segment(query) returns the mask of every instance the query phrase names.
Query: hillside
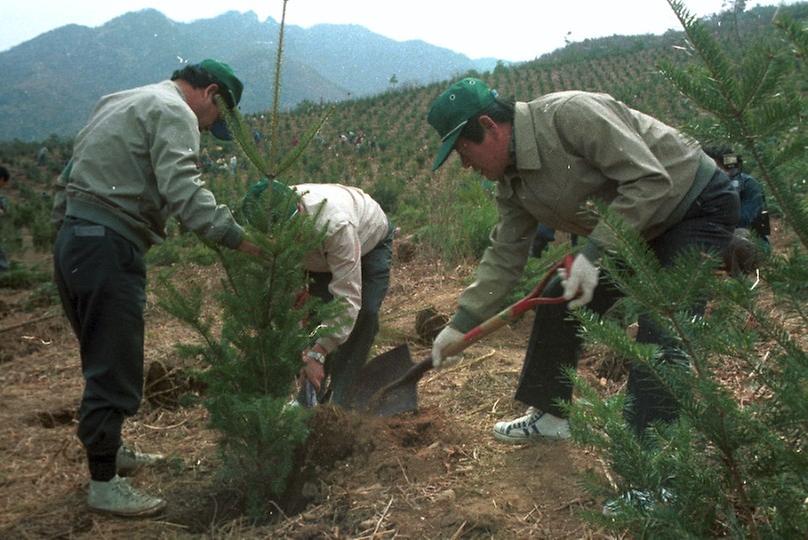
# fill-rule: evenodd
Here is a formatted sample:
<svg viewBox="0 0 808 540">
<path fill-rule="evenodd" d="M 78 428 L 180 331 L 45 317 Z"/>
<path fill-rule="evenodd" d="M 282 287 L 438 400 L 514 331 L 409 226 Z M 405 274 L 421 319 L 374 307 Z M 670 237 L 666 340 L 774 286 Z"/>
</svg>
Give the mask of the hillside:
<svg viewBox="0 0 808 540">
<path fill-rule="evenodd" d="M 530 62 L 509 66 L 501 65 L 488 72 L 467 72 L 483 79 L 503 96 L 526 101 L 548 92 L 575 89 L 609 93 L 633 107 L 678 127 L 691 121 L 699 114 L 692 104 L 682 97 L 659 72 L 658 66 L 663 60 L 683 65 L 691 61 L 692 57 L 681 32 L 671 31 L 661 36 L 616 36 L 574 43 Z M 339 103 L 320 132 L 319 142 L 327 151 L 316 150 L 307 152 L 287 177 L 294 183 L 313 179 L 339 181 L 365 186 L 374 185 L 378 182 L 400 182 L 421 187 L 435 181 L 436 177 L 429 169 L 437 141 L 425 118 L 430 103 L 448 84 L 442 82 L 415 88 L 388 91 L 375 96 Z M 776 7 L 759 7 L 744 13 L 738 24 L 739 39 L 734 25 L 719 17 L 708 20 L 728 50 L 742 45 L 744 40 L 771 34 L 770 22 Z M 297 138 L 320 117 L 326 107 L 307 102 L 282 118 L 282 129 L 287 134 L 286 143 Z M 340 134 L 362 131 L 365 145 L 353 148 L 340 143 Z M 451 159 L 437 174 L 438 179 L 462 176 L 457 160 Z M 787 7 L 795 18 L 808 20 L 808 3 Z M 261 130 L 269 129 L 266 119 L 254 118 L 255 125 Z M 236 151 L 225 145 L 223 152 Z"/>
<path fill-rule="evenodd" d="M 103 517 L 86 510 L 87 477 L 84 451 L 76 436 L 77 406 L 83 385 L 78 347 L 51 283 L 50 186 L 71 152 L 68 139 L 53 137 L 45 140 L 0 142 L 0 162 L 11 170 L 12 182 L 1 194 L 10 197 L 12 212 L 0 220 L 0 240 L 17 264 L 15 277 L 0 284 L 0 383 L 4 388 L 0 418 L 0 538 L 306 538 L 379 540 L 389 538 L 570 538 L 615 538 L 582 518 L 581 512 L 600 513 L 604 501 L 583 489 L 586 475 L 611 478 L 612 464 L 585 447 L 562 441 L 544 441 L 524 446 L 499 444 L 490 434 L 493 423 L 520 415 L 525 407 L 512 398 L 533 320 L 531 313 L 466 350 L 462 361 L 444 370 L 429 372 L 418 385 L 419 411 L 386 420 L 326 407 L 315 409 L 311 437 L 299 456 L 288 497 L 276 501 L 268 523 L 256 524 L 245 518 L 242 492 L 222 480 L 218 433 L 209 426 L 210 415 L 200 403 L 206 392 L 193 375 L 206 364 L 198 357 L 182 356 L 175 346 L 197 342 L 199 336 L 159 307 L 156 284 L 161 275 L 206 291 L 205 310 L 216 313 L 215 297 L 227 276 L 213 253 L 194 237 L 171 224 L 169 241 L 149 251 L 146 309 L 146 371 L 159 367 L 146 380 L 143 406 L 125 425 L 124 437 L 140 450 L 166 453 L 170 459 L 134 477 L 134 485 L 170 501 L 164 517 L 134 520 Z M 438 141 L 424 119 L 430 102 L 448 83 L 405 87 L 337 103 L 321 130 L 284 180 L 291 182 L 337 181 L 366 188 L 379 200 L 402 231 L 396 241 L 390 287 L 380 314 L 381 324 L 373 355 L 407 342 L 415 361 L 428 357 L 431 343 L 416 328 L 417 313 L 428 307 L 448 316 L 470 276 L 491 224 L 491 200 L 477 174 L 462 170 L 455 156 L 436 175 L 429 171 Z M 619 36 L 576 43 L 528 63 L 475 72 L 504 95 L 526 100 L 546 92 L 575 88 L 612 93 L 632 106 L 679 126 L 699 113 L 657 73 L 662 59 L 685 65 L 691 57 L 680 32 L 658 36 Z M 212 159 L 202 177 L 221 201 L 236 202 L 256 174 L 232 143 L 223 144 L 205 134 L 202 145 Z M 619 356 L 599 346 L 586 347 L 578 372 L 605 396 L 625 389 L 627 368 Z M 728 351 L 715 374 L 732 398 L 744 404 L 767 398 L 754 373 Z M 280 115 L 281 153 L 291 150 L 329 107 L 312 97 Z M 774 8 L 757 8 L 744 15 L 738 28 L 723 18 L 711 21 L 729 50 L 743 45 L 744 38 L 767 36 Z M 777 216 L 772 221 L 772 250 L 784 254 L 794 246 L 789 230 Z M 249 115 L 250 125 L 264 135 L 260 143 L 265 152 L 270 125 L 264 113 Z M 764 274 L 758 284 L 767 308 L 780 309 Z M 774 338 L 759 343 L 761 364 L 780 350 Z M 795 16 L 808 21 L 808 3 L 791 7 Z M 331 84 L 309 65 L 310 84 Z M 87 29 L 71 27 L 76 39 L 94 42 Z M 797 336 L 802 319 L 785 321 Z M 231 174 L 226 163 L 238 155 L 238 169 Z M 567 236 L 560 234 L 558 250 L 568 250 Z M 755 334 L 755 320 L 748 319 L 745 329 Z M 47 156 L 36 158 L 42 145 L 49 149 Z M 716 537 L 726 537 L 730 528 L 717 530 Z M 457 237 L 468 243 L 449 245 Z"/>
<path fill-rule="evenodd" d="M 271 17 L 262 23 L 254 13 L 229 12 L 215 18 L 185 23 L 174 22 L 155 10 L 149 9 L 122 15 L 97 28 L 70 25 L 51 31 L 0 54 L 0 69 L 4 74 L 4 83 L 0 91 L 0 139 L 37 140 L 53 134 L 69 137 L 81 127 L 96 100 L 103 94 L 165 79 L 185 62 L 211 57 L 219 58 L 233 65 L 246 84 L 241 110 L 251 112 L 268 109 L 274 71 L 274 54 L 279 26 Z M 398 42 L 373 33 L 359 26 L 321 25 L 308 29 L 291 26 L 287 29 L 282 107 L 288 108 L 302 101 L 333 101 L 385 91 L 393 74 L 403 84 L 416 85 L 446 78 L 471 68 L 485 69 L 493 66 L 493 60 L 472 60 L 462 55 L 418 41 Z"/>
</svg>

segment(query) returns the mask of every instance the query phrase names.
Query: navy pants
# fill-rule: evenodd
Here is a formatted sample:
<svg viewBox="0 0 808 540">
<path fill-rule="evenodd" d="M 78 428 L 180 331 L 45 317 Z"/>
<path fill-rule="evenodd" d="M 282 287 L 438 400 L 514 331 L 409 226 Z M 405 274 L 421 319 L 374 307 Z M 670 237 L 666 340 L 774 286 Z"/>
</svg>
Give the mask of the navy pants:
<svg viewBox="0 0 808 540">
<path fill-rule="evenodd" d="M 578 322 L 569 317 L 566 304 L 538 306 L 516 395 L 517 400 L 560 417 L 566 416 L 557 403 L 571 400 L 573 388 L 564 374 L 565 368 L 576 368 L 582 345 Z M 689 248 L 696 248 L 719 256 L 729 244 L 739 215 L 739 199 L 724 172 L 718 170 L 680 222 L 649 242 L 649 246 L 664 267 L 671 266 L 676 256 Z M 631 365 L 626 389 L 630 398 L 625 417 L 638 434 L 652 422 L 676 419 L 678 408 L 674 398 L 643 366 Z M 640 314 L 638 324 L 637 342 L 656 343 L 662 347 L 664 360 L 673 360 L 676 353 L 670 338 L 649 316 Z M 605 313 L 620 297 L 620 292 L 601 280 L 587 308 L 599 314 Z M 554 279 L 544 291 L 543 296 L 560 296 L 563 292 L 560 279 Z M 703 314 L 704 304 L 693 307 L 693 314 Z"/>
<path fill-rule="evenodd" d="M 326 363 L 326 371 L 331 380 L 331 402 L 337 405 L 344 405 L 350 402 L 352 389 L 358 372 L 365 363 L 379 328 L 379 315 L 381 306 L 388 289 L 392 255 L 393 227 L 390 232 L 375 248 L 363 256 L 361 261 L 362 271 L 362 303 L 355 325 L 347 340 L 328 356 Z M 328 289 L 332 273 L 310 273 L 309 292 L 327 302 L 333 298 Z"/>
<path fill-rule="evenodd" d="M 109 228 L 88 221 L 67 217 L 60 230 L 54 246 L 54 276 L 65 313 L 79 342 L 82 370 L 85 382 L 79 413 L 78 436 L 88 452 L 91 476 L 98 481 L 114 475 L 114 457 L 121 442 L 121 428 L 124 417 L 136 414 L 141 400 L 143 383 L 144 319 L 146 272 L 142 253 L 134 244 Z"/>
</svg>

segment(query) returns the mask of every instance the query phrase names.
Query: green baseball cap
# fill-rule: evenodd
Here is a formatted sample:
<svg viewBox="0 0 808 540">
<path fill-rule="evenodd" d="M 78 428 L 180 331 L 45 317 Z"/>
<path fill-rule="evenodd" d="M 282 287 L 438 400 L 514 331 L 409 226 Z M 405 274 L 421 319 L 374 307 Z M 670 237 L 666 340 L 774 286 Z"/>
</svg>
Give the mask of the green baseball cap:
<svg viewBox="0 0 808 540">
<path fill-rule="evenodd" d="M 441 145 L 432 167 L 433 171 L 437 170 L 445 161 L 453 149 L 462 130 L 469 120 L 495 102 L 497 92 L 492 90 L 480 79 L 469 77 L 456 82 L 439 96 L 432 104 L 428 113 L 427 119 L 429 123 L 438 133 L 441 138 Z"/>
<path fill-rule="evenodd" d="M 238 105 L 242 96 L 243 88 L 243 84 L 236 76 L 231 66 L 223 62 L 212 59 L 206 59 L 198 64 L 198 67 L 211 75 L 219 85 L 222 91 L 222 96 L 231 109 Z M 226 122 L 221 118 L 210 127 L 211 133 L 216 137 L 222 140 L 232 140 L 232 136 L 227 128 Z"/>
<path fill-rule="evenodd" d="M 242 200 L 241 209 L 242 215 L 246 222 L 264 233 L 268 233 L 274 224 L 292 219 L 298 213 L 297 204 L 300 198 L 296 191 L 286 184 L 277 180 L 264 177 L 250 187 Z M 269 190 L 268 200 L 263 194 Z"/>
</svg>

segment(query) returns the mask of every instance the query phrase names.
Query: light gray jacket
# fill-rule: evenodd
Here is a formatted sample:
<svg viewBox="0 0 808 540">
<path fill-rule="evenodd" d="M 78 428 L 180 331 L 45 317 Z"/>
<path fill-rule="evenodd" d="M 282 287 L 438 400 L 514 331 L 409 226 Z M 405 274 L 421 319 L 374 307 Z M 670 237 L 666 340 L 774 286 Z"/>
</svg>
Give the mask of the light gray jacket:
<svg viewBox="0 0 808 540">
<path fill-rule="evenodd" d="M 54 203 L 53 220 L 58 223 L 66 215 L 85 219 L 111 228 L 137 245 L 143 251 L 165 239 L 165 225 L 169 216 L 176 216 L 184 226 L 209 240 L 233 248 L 240 244 L 244 233 L 226 206 L 217 204 L 212 193 L 204 187 L 197 166 L 200 138 L 197 118 L 186 102 L 179 87 L 170 80 L 104 96 L 93 111 L 87 125 L 77 134 L 71 163 L 57 181 L 57 191 Z"/>
</svg>

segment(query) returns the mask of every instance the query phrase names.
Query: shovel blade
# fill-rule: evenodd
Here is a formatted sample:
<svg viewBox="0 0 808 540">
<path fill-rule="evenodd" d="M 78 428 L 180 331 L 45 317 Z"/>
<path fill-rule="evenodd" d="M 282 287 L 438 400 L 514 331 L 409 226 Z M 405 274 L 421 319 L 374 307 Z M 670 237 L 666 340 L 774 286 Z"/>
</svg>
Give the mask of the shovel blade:
<svg viewBox="0 0 808 540">
<path fill-rule="evenodd" d="M 389 416 L 417 410 L 417 381 L 399 386 L 385 393 L 382 399 L 373 400 L 374 395 L 381 389 L 398 380 L 414 366 L 408 346 L 403 344 L 373 358 L 362 367 L 357 377 L 352 390 L 352 398 L 349 408 L 377 416 Z"/>
</svg>

